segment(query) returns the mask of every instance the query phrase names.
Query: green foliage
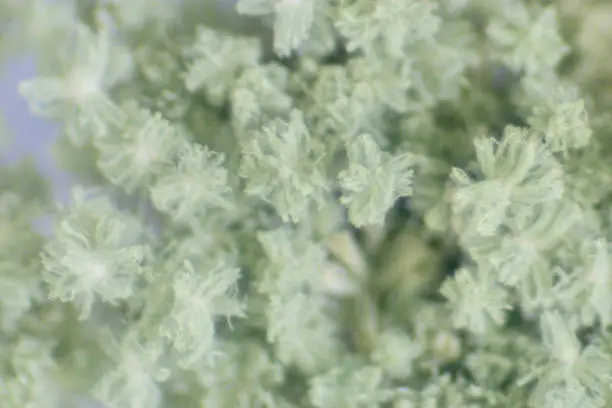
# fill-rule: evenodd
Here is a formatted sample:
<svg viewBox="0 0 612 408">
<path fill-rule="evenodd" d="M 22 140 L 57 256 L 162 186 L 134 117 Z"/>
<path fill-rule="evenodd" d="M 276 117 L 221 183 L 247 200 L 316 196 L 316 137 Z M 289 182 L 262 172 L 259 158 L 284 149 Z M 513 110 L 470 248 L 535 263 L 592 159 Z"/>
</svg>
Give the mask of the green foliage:
<svg viewBox="0 0 612 408">
<path fill-rule="evenodd" d="M 297 50 L 308 37 L 312 28 L 317 0 L 238 0 L 236 4 L 236 10 L 241 14 L 253 16 L 271 16 L 273 20 L 274 44 L 274 49 L 277 54 L 281 56 L 287 56 L 293 51 Z"/>
<path fill-rule="evenodd" d="M 515 5 L 509 2 L 499 10 L 501 19 L 492 21 L 487 27 L 487 33 L 501 58 L 511 67 L 515 69 L 523 69 L 531 73 L 556 65 L 570 49 L 564 42 L 558 28 L 557 10 L 550 6 L 543 8 L 522 4 Z"/>
<path fill-rule="evenodd" d="M 125 68 L 119 65 L 121 60 L 113 48 L 107 33 L 96 33 L 84 25 L 77 25 L 75 29 L 76 45 L 74 50 L 72 44 L 60 44 L 58 63 L 47 76 L 36 78 L 22 82 L 19 87 L 20 93 L 29 103 L 32 112 L 55 120 L 65 120 L 73 140 L 79 143 L 83 142 L 83 134 L 100 135 L 105 134 L 109 125 L 114 123 L 120 114 L 119 110 L 107 95 L 107 89 L 119 80 Z"/>
<path fill-rule="evenodd" d="M 137 244 L 139 225 L 135 219 L 114 209 L 111 202 L 104 197 L 86 201 L 85 192 L 77 188 L 72 193 L 73 202 L 71 210 L 60 220 L 53 237 L 46 245 L 42 255 L 44 279 L 49 286 L 49 296 L 64 301 L 74 301 L 80 310 L 80 319 L 88 318 L 97 296 L 104 302 L 116 303 L 133 295 L 138 274 L 142 273 L 143 263 L 147 255 L 147 247 Z"/>
<path fill-rule="evenodd" d="M 322 144 L 312 137 L 304 121 L 303 114 L 297 110 L 292 110 L 288 120 L 276 119 L 264 125 L 262 129 L 253 134 L 250 140 L 244 143 L 242 150 L 242 163 L 240 169 L 240 176 L 246 179 L 245 193 L 257 197 L 271 204 L 284 221 L 298 221 L 307 215 L 311 203 L 321 204 L 328 189 L 328 183 L 321 168 L 324 152 Z"/>
<path fill-rule="evenodd" d="M 210 271 L 198 273 L 190 262 L 186 261 L 183 269 L 175 278 L 173 285 L 174 298 L 173 307 L 168 320 L 160 329 L 160 334 L 168 338 L 179 353 L 184 355 L 182 365 L 192 366 L 199 361 L 212 358 L 215 327 L 215 319 L 220 316 L 228 318 L 244 316 L 243 306 L 239 299 L 235 298 L 235 286 L 239 276 L 239 270 L 225 265 L 222 260 L 211 266 Z"/>
<path fill-rule="evenodd" d="M 564 392 L 569 401 L 574 398 L 586 404 L 594 404 L 598 406 L 597 402 L 605 401 L 605 397 L 609 392 L 609 385 L 612 378 L 612 358 L 595 344 L 590 344 L 586 348 L 582 348 L 576 335 L 558 312 L 547 312 L 542 315 L 540 325 L 542 332 L 542 339 L 549 353 L 542 364 L 536 367 L 534 373 L 538 378 L 538 384 L 533 395 L 536 404 L 540 404 L 547 399 L 559 399 L 558 393 Z M 523 382 L 528 380 L 529 376 L 521 380 Z"/>
<path fill-rule="evenodd" d="M 486 236 L 494 235 L 508 217 L 521 218 L 530 217 L 540 205 L 554 202 L 562 197 L 563 191 L 563 172 L 551 153 L 530 130 L 510 126 L 505 129 L 503 137 L 499 142 L 492 138 L 476 138 L 474 142 L 478 169 L 483 180 L 472 180 L 464 170 L 456 168 L 451 172 L 451 179 L 455 185 L 452 201 L 453 213 L 465 229 L 462 233 L 474 232 Z"/>
<path fill-rule="evenodd" d="M 285 377 L 282 365 L 273 361 L 268 353 L 257 343 L 242 342 L 238 343 L 227 342 L 222 345 L 223 356 L 218 360 L 213 369 L 202 370 L 199 376 L 206 390 L 202 398 L 202 406 L 214 406 L 222 408 L 245 408 L 250 407 L 265 408 L 290 407 L 292 406 L 277 393 Z"/>
<path fill-rule="evenodd" d="M 28 202 L 12 191 L 6 191 L 0 195 L 0 298 L 1 312 L 0 321 L 4 330 L 11 331 L 20 318 L 27 312 L 34 302 L 44 298 L 44 291 L 40 283 L 40 263 L 37 256 L 44 242 L 31 226 L 31 217 L 38 215 L 41 207 L 32 202 Z"/>
<path fill-rule="evenodd" d="M 122 408 L 127 407 L 141 408 L 150 407 L 161 407 L 163 403 L 163 395 L 158 383 L 163 381 L 169 376 L 169 370 L 159 365 L 159 360 L 162 349 L 157 342 L 142 342 L 134 332 L 128 332 L 122 340 L 115 339 L 109 332 L 102 333 L 103 350 L 111 362 L 111 366 L 102 377 L 98 379 L 93 388 L 92 392 L 95 397 L 109 406 Z"/>
<path fill-rule="evenodd" d="M 332 369 L 311 379 L 309 393 L 309 400 L 315 408 L 329 408 L 339 406 L 354 408 L 362 408 L 376 407 L 392 398 L 395 392 L 384 386 L 382 373 L 379 368 L 372 366 L 365 366 L 352 362 L 348 362 L 343 365 Z"/>
<path fill-rule="evenodd" d="M 62 401 L 57 392 L 57 384 L 52 380 L 57 368 L 52 355 L 53 341 L 44 341 L 31 336 L 24 336 L 17 339 L 11 339 L 3 338 L 1 359 L 2 367 L 1 375 L 6 379 L 0 389 L 0 393 L 4 406 L 11 408 L 32 408 L 36 407 L 47 408 L 58 406 Z"/>
<path fill-rule="evenodd" d="M 372 137 L 368 135 L 363 135 L 356 138 L 347 148 L 349 167 L 339 174 L 340 185 L 345 192 L 340 201 L 348 206 L 350 222 L 357 227 L 369 224 L 379 224 L 383 222 L 386 213 L 397 199 L 412 194 L 412 181 L 414 160 L 410 154 L 399 154 L 393 157 L 380 151 Z"/>
<path fill-rule="evenodd" d="M 553 152 L 561 152 L 566 153 L 570 149 L 585 147 L 589 142 L 593 132 L 590 126 L 584 100 L 568 95 L 562 90 L 557 91 L 560 95 L 554 99 L 552 106 L 539 106 L 534 109 L 534 115 L 529 118 L 530 125 L 535 129 L 539 130 L 543 135 L 545 140 Z"/>
<path fill-rule="evenodd" d="M 177 220 L 188 222 L 212 209 L 221 208 L 231 208 L 231 202 L 227 197 L 231 190 L 228 184 L 228 177 L 227 170 L 222 167 L 224 156 L 205 147 L 197 146 L 188 146 L 181 152 L 176 167 L 160 177 L 155 184 L 151 186 L 151 199 L 154 205 L 161 211 L 171 213 Z"/>
<path fill-rule="evenodd" d="M 30 159 L 0 169 L 0 406 L 11 408 L 65 408 L 73 395 L 91 396 L 111 408 L 607 408 L 612 403 L 612 241 L 611 98 L 606 95 L 612 72 L 605 31 L 593 23 L 592 13 L 609 14 L 603 2 L 508 0 L 224 0 L 169 2 L 164 0 L 88 1 L 0 0 L 0 58 L 34 51 L 38 73 L 18 86 L 32 113 L 55 121 L 62 129 L 54 152 L 59 166 L 77 174 L 68 204 L 51 206 L 50 185 Z M 10 153 L 9 131 L 0 129 L 1 154 Z"/>
<path fill-rule="evenodd" d="M 446 281 L 439 291 L 448 299 L 453 312 L 453 320 L 457 327 L 464 327 L 478 334 L 484 334 L 491 326 L 504 324 L 506 310 L 510 309 L 507 290 L 500 286 L 496 286 L 489 271 L 479 271 L 478 275 L 468 269 L 460 269 L 453 278 Z"/>
<path fill-rule="evenodd" d="M 379 365 L 389 377 L 396 379 L 405 379 L 410 377 L 413 373 L 415 362 L 424 352 L 422 345 L 397 329 L 389 329 L 381 333 L 377 340 L 371 356 L 372 361 Z"/>
<path fill-rule="evenodd" d="M 274 346 L 279 360 L 288 365 L 295 364 L 306 372 L 311 372 L 327 366 L 337 359 L 338 353 L 342 351 L 337 336 L 337 325 L 326 312 L 327 297 L 322 293 L 326 254 L 322 247 L 297 233 L 282 229 L 259 233 L 258 238 L 266 255 L 266 259 L 262 264 L 261 278 L 257 290 L 264 295 L 268 306 L 265 316 L 267 322 L 267 339 Z"/>
<path fill-rule="evenodd" d="M 433 2 L 385 0 L 378 2 L 370 2 L 350 1 L 346 6 L 342 7 L 336 25 L 339 31 L 347 40 L 347 47 L 349 51 L 361 49 L 367 52 L 373 52 L 376 47 L 382 45 L 388 55 L 398 58 L 404 58 L 406 46 L 417 41 L 432 37 L 438 30 L 442 19 L 433 13 L 438 6 Z"/>
<path fill-rule="evenodd" d="M 196 42 L 187 52 L 188 57 L 193 60 L 185 75 L 185 86 L 191 93 L 203 88 L 210 102 L 216 105 L 222 105 L 226 100 L 229 92 L 233 86 L 233 82 L 239 74 L 243 68 L 257 64 L 260 57 L 259 47 L 256 41 L 225 36 L 220 36 L 215 30 L 199 27 Z"/>
<path fill-rule="evenodd" d="M 125 107 L 126 123 L 120 125 L 117 130 L 107 137 L 97 141 L 96 146 L 99 154 L 97 166 L 104 176 L 114 184 L 123 187 L 129 194 L 138 188 L 147 187 L 165 171 L 169 170 L 175 161 L 182 145 L 181 132 L 158 113 L 153 115 L 149 110 L 140 108 L 135 103 Z"/>
</svg>

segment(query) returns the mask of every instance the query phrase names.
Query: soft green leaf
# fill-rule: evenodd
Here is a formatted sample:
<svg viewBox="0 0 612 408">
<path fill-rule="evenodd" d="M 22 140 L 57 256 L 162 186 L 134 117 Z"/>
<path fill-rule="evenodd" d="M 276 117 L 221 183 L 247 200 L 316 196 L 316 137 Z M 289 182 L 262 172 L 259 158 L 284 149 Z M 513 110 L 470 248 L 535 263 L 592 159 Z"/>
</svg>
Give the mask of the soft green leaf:
<svg viewBox="0 0 612 408">
<path fill-rule="evenodd" d="M 349 64 L 349 71 L 357 84 L 356 91 L 360 87 L 366 88 L 374 97 L 377 102 L 388 108 L 401 113 L 415 109 L 415 106 L 410 104 L 409 92 L 414 85 L 415 76 L 411 62 L 391 60 L 383 55 L 378 54 L 370 57 L 366 56 L 352 59 Z"/>
<path fill-rule="evenodd" d="M 537 407 L 553 392 L 563 391 L 575 396 L 578 391 L 593 397 L 600 397 L 609 392 L 609 385 L 612 380 L 612 358 L 596 345 L 588 345 L 583 349 L 576 335 L 563 318 L 559 312 L 544 312 L 540 320 L 540 326 L 542 333 L 542 340 L 549 353 L 540 364 L 535 366 L 531 374 L 519 381 L 523 384 L 537 378 L 538 383 L 532 397 Z"/>
<path fill-rule="evenodd" d="M 192 367 L 196 364 L 211 360 L 214 355 L 214 349 L 215 323 L 218 318 L 245 317 L 242 303 L 236 296 L 236 285 L 239 278 L 239 270 L 228 265 L 221 261 L 212 265 L 209 270 L 197 271 L 189 261 L 185 261 L 183 270 L 178 273 L 173 282 L 174 304 L 165 324 L 160 328 L 160 332 L 163 336 L 167 337 L 182 356 L 181 364 L 187 367 Z"/>
<path fill-rule="evenodd" d="M 267 338 L 275 347 L 278 359 L 286 364 L 295 364 L 307 373 L 330 365 L 337 357 L 341 347 L 337 337 L 337 325 L 326 312 L 327 300 L 322 293 L 324 284 L 325 262 L 326 255 L 324 250 L 307 239 L 286 229 L 279 229 L 258 234 L 258 238 L 263 247 L 267 259 L 262 265 L 261 275 L 257 289 L 267 297 L 266 317 L 267 321 Z"/>
<path fill-rule="evenodd" d="M 435 2 L 425 2 L 417 0 L 382 0 L 377 2 L 363 1 L 351 1 L 347 7 L 342 7 L 336 25 L 339 31 L 348 41 L 347 46 L 350 51 L 362 49 L 367 52 L 382 46 L 387 53 L 396 58 L 404 58 L 406 46 L 420 40 L 428 39 L 435 35 L 441 23 L 440 18 L 433 13 L 437 7 Z"/>
<path fill-rule="evenodd" d="M 232 113 L 232 124 L 239 139 L 248 138 L 253 130 L 259 129 L 272 118 L 288 115 L 293 106 L 293 101 L 286 91 L 289 81 L 290 73 L 287 68 L 276 63 L 272 63 L 249 68 L 245 70 L 237 82 L 231 95 Z"/>
<path fill-rule="evenodd" d="M 293 51 L 298 49 L 308 37 L 315 18 L 315 14 L 316 0 L 277 0 L 275 4 L 274 39 L 274 48 L 277 54 L 281 56 L 287 56 Z"/>
<path fill-rule="evenodd" d="M 126 108 L 129 121 L 121 127 L 116 134 L 112 134 L 95 144 L 99 152 L 98 165 L 100 170 L 113 184 L 121 186 L 129 193 L 138 188 L 149 187 L 163 172 L 172 166 L 185 142 L 182 133 L 173 125 L 161 117 L 160 113 L 153 113 L 145 109 L 140 108 L 133 104 Z"/>
<path fill-rule="evenodd" d="M 201 370 L 199 375 L 205 387 L 205 391 L 202 401 L 202 408 L 208 407 L 231 408 L 289 408 L 278 394 L 277 390 L 284 378 L 284 371 L 282 365 L 275 361 L 264 348 L 252 342 L 226 342 L 222 347 L 220 356 L 213 369 Z"/>
<path fill-rule="evenodd" d="M 557 64 L 568 53 L 569 48 L 560 35 L 557 9 L 551 6 L 533 10 L 529 9 L 523 4 L 513 2 L 505 6 L 503 17 L 491 21 L 487 27 L 486 31 L 493 44 L 499 47 L 497 51 L 501 58 L 511 67 L 517 70 L 524 68 L 528 73 L 532 73 L 544 70 L 548 71 Z"/>
<path fill-rule="evenodd" d="M 27 335 L 23 335 L 16 341 L 7 341 L 6 337 L 0 344 L 2 351 L 0 358 L 0 363 L 3 367 L 0 371 L 0 400 L 5 408 L 60 408 L 66 401 L 62 397 L 61 392 L 66 390 L 59 390 L 59 384 L 54 379 L 58 369 L 52 354 L 55 345 L 53 341 L 40 339 Z"/>
<path fill-rule="evenodd" d="M 566 153 L 571 149 L 581 148 L 588 144 L 591 138 L 593 132 L 590 126 L 584 100 L 580 99 L 564 102 L 558 101 L 555 106 L 548 109 L 544 107 L 535 110 L 533 115 L 530 119 L 530 123 L 533 127 L 541 132 L 550 148 L 554 152 Z"/>
<path fill-rule="evenodd" d="M 159 384 L 167 379 L 170 371 L 159 364 L 162 350 L 157 342 L 140 342 L 135 333 L 130 332 L 120 342 L 109 335 L 101 336 L 100 341 L 105 342 L 103 346 L 113 364 L 112 368 L 105 373 L 93 387 L 93 396 L 110 407 L 123 408 L 163 408 L 163 394 Z"/>
<path fill-rule="evenodd" d="M 281 218 L 286 221 L 298 221 L 306 216 L 312 204 L 322 205 L 328 186 L 321 163 L 325 153 L 321 144 L 311 136 L 300 111 L 294 109 L 287 120 L 275 119 L 267 124 L 243 145 L 240 175 L 246 182 L 246 194 L 258 197 L 274 206 Z"/>
<path fill-rule="evenodd" d="M 76 49 L 63 50 L 64 59 L 61 71 L 22 82 L 19 87 L 20 94 L 29 102 L 31 112 L 50 118 L 66 120 L 69 126 L 69 135 L 77 143 L 84 143 L 86 137 L 102 137 L 107 133 L 109 123 L 116 123 L 122 119 L 122 112 L 108 94 L 109 89 L 117 82 L 116 72 L 119 68 L 112 65 L 117 62 L 116 53 L 107 32 L 96 33 L 84 25 L 76 25 Z"/>
<path fill-rule="evenodd" d="M 301 292 L 280 292 L 271 294 L 266 316 L 268 324 L 267 338 L 270 343 L 274 344 L 277 358 L 285 365 L 295 365 L 306 373 L 312 373 L 331 366 L 336 362 L 343 349 L 339 341 L 337 324 L 330 316 L 327 311 L 327 299 L 319 294 L 312 294 Z"/>
<path fill-rule="evenodd" d="M 302 43 L 306 40 L 311 29 L 315 16 L 316 0 L 238 0 L 236 4 L 236 9 L 239 13 L 247 15 L 260 16 L 273 15 L 274 49 L 277 54 L 282 57 L 288 56 L 292 52 L 298 49 Z"/>
<path fill-rule="evenodd" d="M 337 407 L 356 408 L 378 408 L 382 404 L 391 400 L 396 392 L 385 386 L 382 371 L 374 366 L 361 366 L 357 364 L 346 364 L 334 368 L 320 375 L 313 377 L 310 383 L 309 396 L 310 402 L 317 408 L 333 408 Z"/>
<path fill-rule="evenodd" d="M 302 235 L 287 228 L 282 228 L 258 233 L 257 237 L 264 251 L 266 258 L 266 262 L 262 271 L 262 275 L 258 282 L 258 290 L 265 293 L 284 292 L 284 293 L 298 291 L 307 286 L 316 287 L 320 278 L 322 278 L 323 268 L 326 258 L 326 254 L 323 248 Z"/>
<path fill-rule="evenodd" d="M 371 359 L 383 369 L 386 374 L 393 378 L 400 379 L 404 379 L 409 377 L 413 374 L 415 367 L 415 360 L 421 356 L 424 351 L 422 346 L 400 330 L 394 329 L 389 329 L 381 333 L 377 338 Z"/>
<path fill-rule="evenodd" d="M 348 206 L 350 221 L 356 226 L 382 223 L 387 212 L 399 197 L 412 195 L 412 181 L 414 172 L 412 168 L 415 164 L 415 160 L 412 155 L 406 153 L 393 156 L 381 150 L 370 135 L 365 134 L 356 138 L 348 147 L 349 167 L 339 174 L 340 185 L 345 191 L 340 201 Z"/>
<path fill-rule="evenodd" d="M 230 91 L 243 70 L 248 67 L 255 66 L 260 58 L 260 45 L 253 39 L 235 38 L 231 36 L 221 34 L 214 30 L 199 26 L 195 44 L 185 51 L 190 65 L 185 75 L 185 86 L 191 92 L 202 90 L 212 104 L 222 106 L 226 101 Z"/>
<path fill-rule="evenodd" d="M 40 283 L 39 274 L 40 263 L 37 255 L 41 249 L 44 242 L 41 236 L 34 231 L 31 225 L 31 217 L 37 215 L 38 207 L 26 201 L 12 191 L 0 192 L 0 325 L 3 330 L 10 331 L 15 328 L 16 323 L 30 308 L 37 301 L 41 301 L 44 297 L 44 292 Z"/>
<path fill-rule="evenodd" d="M 472 231 L 485 236 L 495 234 L 497 229 L 511 217 L 530 218 L 537 206 L 547 203 L 553 203 L 561 197 L 564 189 L 562 168 L 554 159 L 551 153 L 529 129 L 506 127 L 502 141 L 497 141 L 492 138 L 477 138 L 474 142 L 479 173 L 481 180 L 473 180 L 463 169 L 454 168 L 451 174 L 451 179 L 455 187 L 451 201 L 453 213 L 465 233 Z"/>
<path fill-rule="evenodd" d="M 45 247 L 43 254 L 44 278 L 50 288 L 49 297 L 74 302 L 79 309 L 81 318 L 87 318 L 97 298 L 112 304 L 130 297 L 134 294 L 136 280 L 143 270 L 144 262 L 147 257 L 147 247 L 137 243 L 139 225 L 134 219 L 114 208 L 108 199 L 100 197 L 87 200 L 83 190 L 74 189 L 72 193 L 73 204 L 70 210 L 63 216 L 54 232 L 54 237 Z"/>
<path fill-rule="evenodd" d="M 441 294 L 447 298 L 453 311 L 453 320 L 456 327 L 465 328 L 477 334 L 484 334 L 494 326 L 499 326 L 504 324 L 507 312 L 510 308 L 508 291 L 496 282 L 491 270 L 461 268 L 456 272 L 454 277 L 447 279 L 440 290 Z"/>
<path fill-rule="evenodd" d="M 233 207 L 229 197 L 231 189 L 228 183 L 228 172 L 223 166 L 224 156 L 205 147 L 198 145 L 187 145 L 180 151 L 177 166 L 160 177 L 151 188 L 151 197 L 154 204 L 159 210 L 170 213 L 173 218 L 181 222 L 189 222 L 215 209 L 228 209 Z"/>
</svg>

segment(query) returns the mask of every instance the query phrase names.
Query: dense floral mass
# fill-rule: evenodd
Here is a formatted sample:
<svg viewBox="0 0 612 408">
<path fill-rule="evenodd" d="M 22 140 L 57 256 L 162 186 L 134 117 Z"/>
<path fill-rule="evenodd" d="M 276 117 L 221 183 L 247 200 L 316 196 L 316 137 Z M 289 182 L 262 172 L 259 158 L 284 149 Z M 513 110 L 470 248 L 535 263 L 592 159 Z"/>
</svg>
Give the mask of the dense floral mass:
<svg viewBox="0 0 612 408">
<path fill-rule="evenodd" d="M 77 183 L 66 206 L 51 202 L 48 182 L 28 161 L 0 168 L 0 406 L 8 408 L 64 408 L 78 395 L 96 399 L 109 408 L 604 408 L 612 405 L 612 166 L 612 23 L 612 5 L 596 0 L 97 0 L 0 0 L 0 62 L 33 52 L 38 72 L 17 87 L 33 113 L 58 123 L 63 131 L 54 150 L 58 165 L 75 174 Z M 55 223 L 52 234 L 44 235 L 33 224 L 49 214 Z M 1 126 L 0 150 L 12 149 L 8 129 Z"/>
</svg>

